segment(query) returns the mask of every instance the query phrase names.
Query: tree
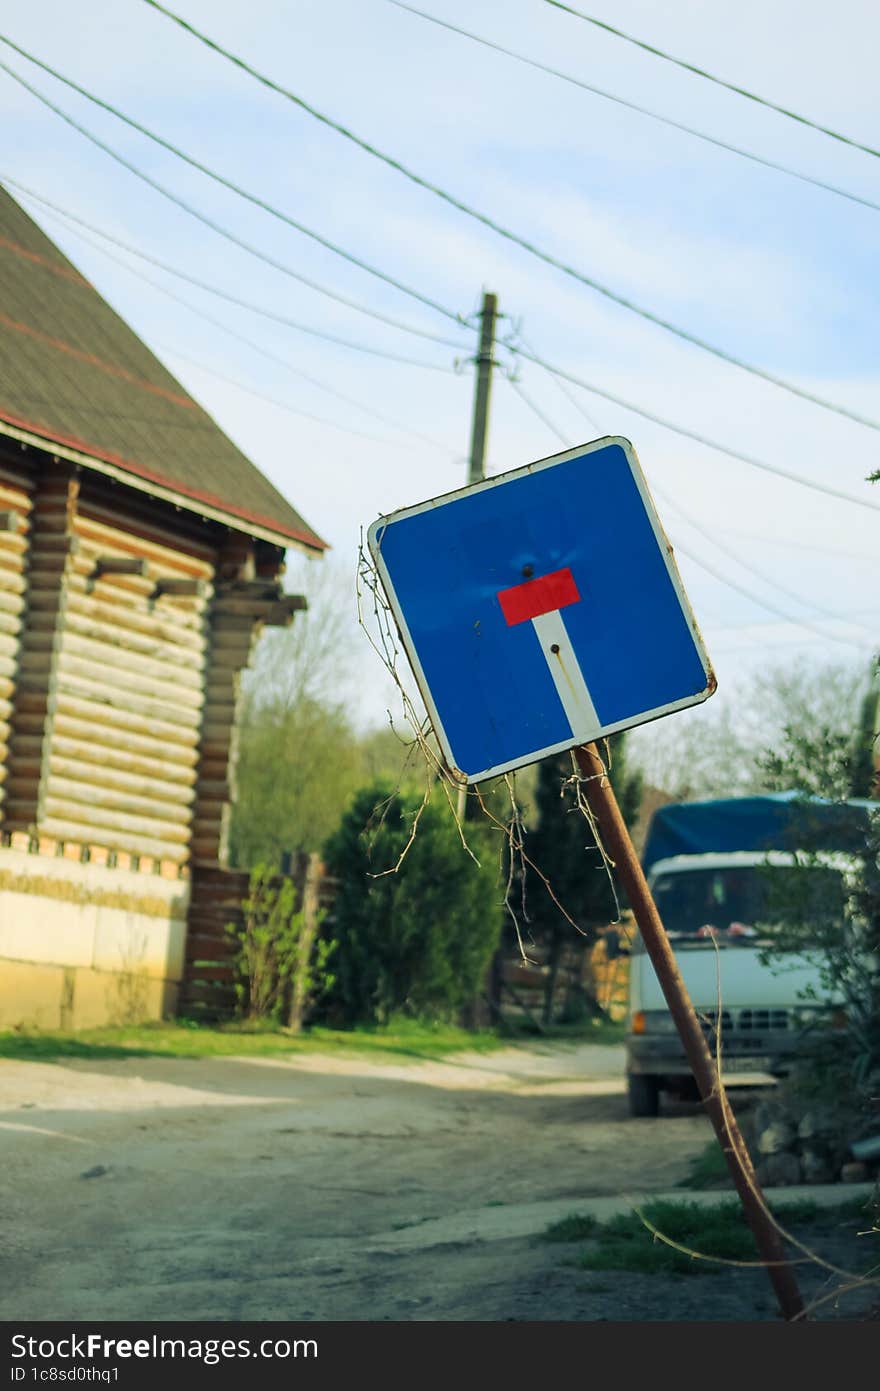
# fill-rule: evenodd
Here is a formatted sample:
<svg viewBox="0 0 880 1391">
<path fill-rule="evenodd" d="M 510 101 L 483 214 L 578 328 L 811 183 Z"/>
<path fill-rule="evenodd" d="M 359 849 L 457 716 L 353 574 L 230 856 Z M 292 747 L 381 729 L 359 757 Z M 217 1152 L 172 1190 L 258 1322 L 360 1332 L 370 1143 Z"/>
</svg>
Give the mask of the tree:
<svg viewBox="0 0 880 1391">
<path fill-rule="evenodd" d="M 237 789 L 230 828 L 230 857 L 233 864 L 250 867 L 263 859 L 278 868 L 284 851 L 317 851 L 338 823 L 344 808 L 362 778 L 359 742 L 349 710 L 353 702 L 347 698 L 353 683 L 347 609 L 353 606 L 350 578 L 341 570 L 313 562 L 303 562 L 292 587 L 305 589 L 310 608 L 297 616 L 289 629 L 268 629 L 259 642 L 252 670 L 246 674 L 236 777 Z"/>
<path fill-rule="evenodd" d="M 775 697 L 785 711 L 782 726 L 775 742 L 757 753 L 756 764 L 765 791 L 797 790 L 806 794 L 834 799 L 872 796 L 873 772 L 873 751 L 878 705 L 877 687 L 871 674 L 857 673 L 843 667 L 826 667 L 817 681 L 807 682 L 803 668 L 787 681 L 779 672 L 773 684 L 763 684 L 763 696 Z"/>
<path fill-rule="evenodd" d="M 245 676 L 236 778 L 237 788 L 230 829 L 230 857 L 234 865 L 251 867 L 263 859 L 278 868 L 285 852 L 318 851 L 337 826 L 357 787 L 380 777 L 413 786 L 423 773 L 422 757 L 388 726 L 360 731 L 357 724 L 358 632 L 354 615 L 353 580 L 341 568 L 304 561 L 292 578 L 292 588 L 305 590 L 310 605 L 287 629 L 268 629 L 258 644 L 253 667 Z"/>
<path fill-rule="evenodd" d="M 406 734 L 387 724 L 364 732 L 359 741 L 361 779 L 365 783 L 387 781 L 395 788 L 399 786 L 414 790 L 424 787 L 425 767 L 424 756 L 418 745 Z"/>
<path fill-rule="evenodd" d="M 785 960 L 779 953 L 808 950 L 820 954 L 821 998 L 815 1002 L 842 1007 L 843 1027 L 831 1033 L 818 1031 L 807 1054 L 807 1064 L 794 1085 L 837 1105 L 844 1097 L 857 1125 L 869 1111 L 880 1083 L 880 804 L 869 811 L 864 829 L 853 826 L 854 855 L 842 881 L 838 881 L 820 852 L 820 833 L 788 874 L 775 876 L 777 886 L 768 904 L 768 931 L 773 944 L 767 959 Z M 822 695 L 820 716 L 801 705 L 793 708 L 777 745 L 762 752 L 758 760 L 769 784 L 842 803 L 852 798 L 876 799 L 878 792 L 874 763 L 878 708 L 877 670 L 872 671 L 861 699 L 851 687 L 844 711 L 829 719 L 827 691 Z"/>
<path fill-rule="evenodd" d="M 240 1012 L 249 1020 L 280 1023 L 289 1011 L 292 994 L 300 1001 L 299 1017 L 300 1022 L 306 1004 L 330 986 L 332 978 L 327 968 L 333 950 L 332 943 L 315 941 L 315 923 L 297 902 L 297 891 L 291 879 L 279 876 L 268 866 L 260 864 L 251 871 L 247 898 L 243 901 L 241 922 L 227 925 L 227 932 L 235 946 L 234 967 Z"/>
<path fill-rule="evenodd" d="M 570 782 L 572 771 L 570 754 L 545 760 L 540 764 L 535 799 L 538 826 L 527 837 L 527 854 L 538 870 L 526 870 L 526 932 L 548 946 L 550 970 L 545 993 L 544 1022 L 550 1023 L 560 962 L 565 945 L 575 939 L 576 931 L 554 901 L 540 876 L 545 876 L 555 896 L 583 934 L 580 941 L 585 950 L 595 944 L 598 929 L 616 919 L 617 907 L 612 881 L 589 824 L 578 805 L 575 786 Z M 610 776 L 625 822 L 632 826 L 638 814 L 642 788 L 641 774 L 627 765 L 625 736 L 617 735 L 608 740 Z M 590 993 L 584 1002 L 594 1013 L 598 1006 Z"/>
<path fill-rule="evenodd" d="M 233 864 L 250 867 L 262 859 L 279 868 L 284 851 L 317 850 L 338 823 L 342 808 L 359 781 L 359 755 L 356 737 L 343 713 L 306 699 L 290 709 L 273 702 L 248 711 L 241 730 L 237 778 L 238 790 L 231 823 L 230 851 Z"/>
<path fill-rule="evenodd" d="M 640 768 L 646 786 L 655 789 L 669 800 L 688 801 L 721 796 L 747 795 L 755 790 L 751 751 L 747 735 L 728 704 L 710 701 L 667 718 L 647 724 L 630 732 L 629 754 L 631 761 Z M 737 710 L 742 709 L 750 697 L 737 700 Z"/>
<path fill-rule="evenodd" d="M 736 685 L 724 702 L 719 698 L 631 732 L 629 754 L 641 769 L 646 783 L 677 801 L 748 795 L 779 790 L 851 787 L 870 781 L 870 756 L 861 744 L 858 757 L 852 741 L 861 706 L 869 699 L 869 677 L 862 665 L 802 661 L 773 665 Z M 855 774 L 853 759 L 860 764 L 861 774 Z"/>
<path fill-rule="evenodd" d="M 399 1011 L 421 1017 L 450 1017 L 479 991 L 501 929 L 501 892 L 488 833 L 478 828 L 468 836 L 475 850 L 490 852 L 479 866 L 463 848 L 453 814 L 439 786 L 425 808 L 413 793 L 399 793 L 388 783 L 374 783 L 359 792 L 324 852 L 329 871 L 338 881 L 332 929 L 336 945 L 333 963 L 336 980 L 325 1001 L 329 1017 L 347 1026 L 382 1023 Z"/>
<path fill-rule="evenodd" d="M 872 1103 L 876 1114 L 877 1091 L 880 1086 L 880 806 L 870 814 L 868 835 L 852 885 L 851 910 L 858 927 L 859 939 L 856 959 L 847 964 L 856 968 L 855 976 L 851 968 L 847 973 L 847 1034 L 856 1082 L 863 1096 Z"/>
<path fill-rule="evenodd" d="M 874 679 L 872 685 L 863 697 L 858 721 L 853 740 L 850 763 L 850 791 L 852 796 L 867 799 L 876 797 L 878 792 L 878 779 L 875 764 L 877 734 L 880 727 L 880 688 Z"/>
</svg>

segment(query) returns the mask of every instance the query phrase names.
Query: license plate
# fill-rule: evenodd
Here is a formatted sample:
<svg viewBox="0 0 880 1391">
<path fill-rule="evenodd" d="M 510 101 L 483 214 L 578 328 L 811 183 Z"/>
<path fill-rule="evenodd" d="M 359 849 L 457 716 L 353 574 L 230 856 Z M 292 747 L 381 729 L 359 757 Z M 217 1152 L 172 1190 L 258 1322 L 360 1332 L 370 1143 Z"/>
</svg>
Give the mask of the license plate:
<svg viewBox="0 0 880 1391">
<path fill-rule="evenodd" d="M 772 1059 L 765 1056 L 763 1057 L 722 1057 L 722 1074 L 735 1073 L 766 1073 L 770 1071 Z"/>
</svg>

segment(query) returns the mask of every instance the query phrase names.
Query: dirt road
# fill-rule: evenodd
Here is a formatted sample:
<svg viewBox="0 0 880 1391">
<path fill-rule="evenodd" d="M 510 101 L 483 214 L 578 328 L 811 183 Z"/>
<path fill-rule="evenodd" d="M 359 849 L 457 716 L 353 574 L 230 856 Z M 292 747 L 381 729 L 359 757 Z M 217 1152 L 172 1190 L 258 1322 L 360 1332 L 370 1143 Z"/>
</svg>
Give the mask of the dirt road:
<svg viewBox="0 0 880 1391">
<path fill-rule="evenodd" d="M 598 1291 L 561 1261 L 559 1248 L 536 1243 L 533 1235 L 592 1196 L 668 1190 L 681 1180 L 711 1132 L 696 1108 L 683 1105 L 657 1120 L 631 1120 L 627 1114 L 619 1047 L 544 1045 L 443 1061 L 383 1062 L 314 1054 L 276 1060 L 130 1058 L 118 1061 L 0 1062 L 0 1120 L 4 1225 L 0 1319 L 523 1319 L 671 1316 L 619 1305 L 606 1312 Z M 758 1307 L 773 1306 L 760 1292 Z"/>
</svg>

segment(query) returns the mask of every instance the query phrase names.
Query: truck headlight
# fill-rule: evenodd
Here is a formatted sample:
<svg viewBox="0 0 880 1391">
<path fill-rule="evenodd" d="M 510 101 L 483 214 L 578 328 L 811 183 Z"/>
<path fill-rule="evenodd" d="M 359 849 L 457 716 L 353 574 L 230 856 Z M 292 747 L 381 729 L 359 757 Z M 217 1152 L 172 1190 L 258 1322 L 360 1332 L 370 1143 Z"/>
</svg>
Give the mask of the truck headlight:
<svg viewBox="0 0 880 1391">
<path fill-rule="evenodd" d="M 675 1023 L 670 1013 L 663 1010 L 639 1011 L 632 1016 L 631 1031 L 635 1034 L 661 1034 L 668 1035 L 677 1033 Z"/>
<path fill-rule="evenodd" d="M 827 1015 L 827 1011 L 820 1006 L 797 1006 L 792 1011 L 794 1022 L 799 1026 L 804 1027 L 814 1025 Z"/>
</svg>

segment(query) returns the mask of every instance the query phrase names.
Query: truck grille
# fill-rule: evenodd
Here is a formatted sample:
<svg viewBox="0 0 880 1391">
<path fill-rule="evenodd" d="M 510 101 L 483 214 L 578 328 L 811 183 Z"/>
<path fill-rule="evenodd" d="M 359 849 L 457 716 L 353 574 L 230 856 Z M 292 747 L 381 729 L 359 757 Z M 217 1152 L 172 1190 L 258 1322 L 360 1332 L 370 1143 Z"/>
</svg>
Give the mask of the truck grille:
<svg viewBox="0 0 880 1391">
<path fill-rule="evenodd" d="M 785 1009 L 743 1009 L 737 1012 L 736 1027 L 740 1030 L 785 1031 L 789 1026 L 789 1012 Z"/>
<path fill-rule="evenodd" d="M 720 1014 L 720 1025 L 722 1037 L 731 1040 L 732 1036 L 748 1037 L 753 1042 L 756 1033 L 778 1033 L 788 1031 L 791 1023 L 789 1010 L 783 1008 L 767 1009 L 740 1008 L 742 1009 L 723 1009 Z M 718 1012 L 714 1010 L 699 1010 L 698 1016 L 706 1033 L 714 1036 L 719 1020 Z"/>
</svg>

